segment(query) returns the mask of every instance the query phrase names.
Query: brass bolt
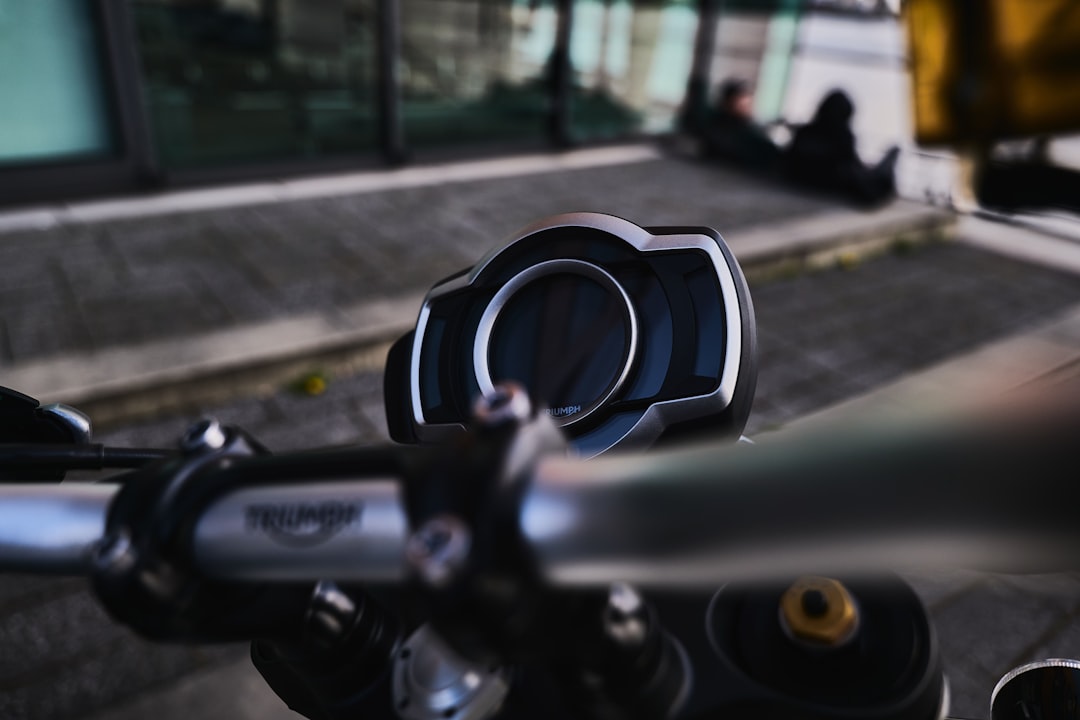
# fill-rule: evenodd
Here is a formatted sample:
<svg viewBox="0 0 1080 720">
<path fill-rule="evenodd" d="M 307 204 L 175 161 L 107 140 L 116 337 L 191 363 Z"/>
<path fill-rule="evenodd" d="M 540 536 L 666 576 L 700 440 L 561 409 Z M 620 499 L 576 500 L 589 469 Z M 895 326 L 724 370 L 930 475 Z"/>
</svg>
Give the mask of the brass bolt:
<svg viewBox="0 0 1080 720">
<path fill-rule="evenodd" d="M 845 587 L 838 581 L 828 578 L 813 576 L 804 576 L 796 581 L 784 594 L 781 600 L 781 612 L 783 620 L 795 638 L 829 646 L 839 646 L 852 637 L 858 626 L 858 616 L 854 601 Z"/>
</svg>

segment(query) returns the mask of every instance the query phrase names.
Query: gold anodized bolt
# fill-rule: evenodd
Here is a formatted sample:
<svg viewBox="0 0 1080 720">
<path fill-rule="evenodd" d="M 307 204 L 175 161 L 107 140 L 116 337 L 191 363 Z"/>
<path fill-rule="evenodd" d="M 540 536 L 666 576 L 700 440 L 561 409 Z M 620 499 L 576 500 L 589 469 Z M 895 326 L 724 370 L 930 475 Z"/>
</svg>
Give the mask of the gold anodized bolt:
<svg viewBox="0 0 1080 720">
<path fill-rule="evenodd" d="M 781 615 L 787 627 L 795 638 L 829 646 L 838 646 L 850 639 L 858 627 L 858 615 L 854 601 L 845 587 L 839 582 L 829 578 L 813 576 L 805 576 L 798 579 L 781 597 Z"/>
</svg>

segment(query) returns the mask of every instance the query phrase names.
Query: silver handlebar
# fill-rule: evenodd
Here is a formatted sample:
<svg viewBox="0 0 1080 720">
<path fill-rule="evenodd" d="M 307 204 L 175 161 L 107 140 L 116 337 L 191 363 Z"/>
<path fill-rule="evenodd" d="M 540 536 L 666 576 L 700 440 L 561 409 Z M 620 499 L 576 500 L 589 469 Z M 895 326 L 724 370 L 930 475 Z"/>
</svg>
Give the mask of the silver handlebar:
<svg viewBox="0 0 1080 720">
<path fill-rule="evenodd" d="M 937 567 L 1029 572 L 1080 569 L 1080 524 L 1074 520 L 1080 494 L 1074 437 L 1080 411 L 1074 407 L 1040 427 L 1021 417 L 999 427 L 948 426 L 906 433 L 880 433 L 873 429 L 841 438 L 827 435 L 751 447 L 729 445 L 582 460 L 540 458 L 522 496 L 518 526 L 543 578 L 555 586 L 598 586 L 620 581 L 646 586 L 713 586 L 723 582 L 800 574 Z M 211 504 L 196 523 L 192 551 L 198 567 L 209 576 L 223 579 L 396 581 L 404 578 L 408 524 L 398 480 L 363 478 L 251 487 L 231 492 Z M 51 573 L 85 573 L 89 548 L 100 539 L 115 486 L 65 483 L 58 486 L 0 486 L 0 570 Z"/>
<path fill-rule="evenodd" d="M 993 522 L 1001 512 L 978 494 L 1001 488 L 981 488 L 974 478 L 958 478 L 947 487 L 939 476 L 913 476 L 906 486 L 866 479 L 831 477 L 808 469 L 801 485 L 759 471 L 716 477 L 716 455 L 690 453 L 631 459 L 593 460 L 582 478 L 578 467 L 556 459 L 542 463 L 522 509 L 521 526 L 544 580 L 556 586 L 595 586 L 624 581 L 640 587 L 714 587 L 725 582 L 767 580 L 807 574 L 836 575 L 887 570 L 968 569 L 1007 572 L 1074 570 L 1080 566 L 1080 532 L 1043 525 L 1035 518 L 1006 528 Z"/>
<path fill-rule="evenodd" d="M 207 508 L 197 523 L 192 548 L 197 567 L 209 578 L 273 581 L 335 579 L 394 582 L 404 577 L 404 547 L 409 529 L 396 480 L 357 482 L 309 483 L 238 490 L 223 497 Z M 119 489 L 115 484 L 66 483 L 58 485 L 0 485 L 0 571 L 81 576 L 89 572 L 93 550 L 104 537 L 110 503 Z"/>
<path fill-rule="evenodd" d="M 522 506 L 520 526 L 543 579 L 560 586 L 601 585 L 622 580 L 639 586 L 710 586 L 731 581 L 779 579 L 809 572 L 826 575 L 870 571 L 962 568 L 1010 573 L 1073 571 L 1080 569 L 1080 527 L 1074 510 L 1080 506 L 1080 456 L 1075 439 L 1080 428 L 1080 404 L 1073 393 L 1026 407 L 1018 403 L 982 416 L 896 424 L 865 423 L 862 427 L 828 428 L 750 447 L 728 446 L 598 458 L 584 465 L 552 457 L 539 462 Z"/>
<path fill-rule="evenodd" d="M 117 490 L 117 485 L 65 483 L 60 485 L 0 485 L 0 569 L 16 572 L 23 571 L 44 574 L 80 574 L 86 572 L 91 547 L 100 540 L 104 531 L 109 505 Z"/>
</svg>

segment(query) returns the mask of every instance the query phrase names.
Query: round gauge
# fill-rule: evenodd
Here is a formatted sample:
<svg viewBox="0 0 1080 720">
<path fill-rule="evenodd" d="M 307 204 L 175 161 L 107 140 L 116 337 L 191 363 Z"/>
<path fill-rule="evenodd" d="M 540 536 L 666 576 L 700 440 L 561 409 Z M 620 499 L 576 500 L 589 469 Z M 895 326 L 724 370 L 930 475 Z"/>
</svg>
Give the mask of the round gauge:
<svg viewBox="0 0 1080 720">
<path fill-rule="evenodd" d="M 545 219 L 527 227 L 471 267 L 440 282 L 425 297 L 414 331 L 394 344 L 387 358 L 384 388 L 390 437 L 401 442 L 439 442 L 469 428 L 477 396 L 494 393 L 498 384 L 511 382 L 526 388 L 535 406 L 545 408 L 576 454 L 586 458 L 618 448 L 642 447 L 661 440 L 721 434 L 737 438 L 748 417 L 756 380 L 754 315 L 748 289 L 737 262 L 717 231 L 705 227 L 641 227 L 620 218 L 593 213 L 570 213 Z"/>
<path fill-rule="evenodd" d="M 480 320 L 474 348 L 474 367 L 478 384 L 483 392 L 492 392 L 496 383 L 513 380 L 527 388 L 536 401 L 544 405 L 557 424 L 565 426 L 581 421 L 615 394 L 629 375 L 636 353 L 638 338 L 637 319 L 627 293 L 609 273 L 594 264 L 576 260 L 555 260 L 537 264 L 513 277 L 493 297 Z"/>
</svg>

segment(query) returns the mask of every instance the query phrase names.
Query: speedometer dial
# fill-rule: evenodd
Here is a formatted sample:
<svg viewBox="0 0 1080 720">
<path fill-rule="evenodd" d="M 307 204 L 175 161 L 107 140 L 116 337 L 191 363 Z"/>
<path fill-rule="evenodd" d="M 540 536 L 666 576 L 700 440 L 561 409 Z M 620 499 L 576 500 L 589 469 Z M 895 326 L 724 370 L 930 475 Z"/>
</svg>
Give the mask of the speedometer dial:
<svg viewBox="0 0 1080 720">
<path fill-rule="evenodd" d="M 515 276 L 495 294 L 481 318 L 474 346 L 475 371 L 480 390 L 493 393 L 495 384 L 510 379 L 529 389 L 531 394 L 560 425 L 566 426 L 585 419 L 620 389 L 632 369 L 637 347 L 637 319 L 628 294 L 609 273 L 593 264 L 577 260 L 552 260 L 530 267 Z"/>
<path fill-rule="evenodd" d="M 556 420 L 580 455 L 591 456 L 615 447 L 643 447 L 673 429 L 683 435 L 694 430 L 737 435 L 746 422 L 756 380 L 754 314 L 743 275 L 719 234 L 708 228 L 643 228 L 613 216 L 585 213 L 555 216 L 530 227 L 472 268 L 437 285 L 426 297 L 414 334 L 396 344 L 387 363 L 386 402 L 391 436 L 400 441 L 433 441 L 462 429 L 479 394 L 492 393 L 497 382 L 516 381 Z"/>
</svg>

